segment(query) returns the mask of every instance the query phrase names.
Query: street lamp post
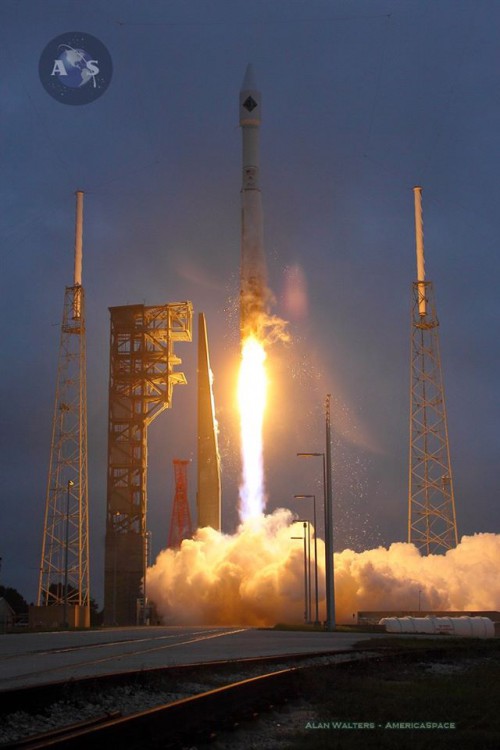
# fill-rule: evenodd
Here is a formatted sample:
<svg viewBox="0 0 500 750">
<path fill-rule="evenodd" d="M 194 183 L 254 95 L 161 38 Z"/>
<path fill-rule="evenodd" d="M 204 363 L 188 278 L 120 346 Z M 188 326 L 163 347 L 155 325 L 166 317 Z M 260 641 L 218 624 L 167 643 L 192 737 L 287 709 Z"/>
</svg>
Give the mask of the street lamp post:
<svg viewBox="0 0 500 750">
<path fill-rule="evenodd" d="M 73 480 L 68 480 L 67 485 L 66 510 L 65 548 L 64 582 L 64 587 L 63 626 L 68 627 L 67 609 L 68 607 L 68 558 L 69 536 L 69 518 L 70 496 L 70 489 L 74 484 Z"/>
<path fill-rule="evenodd" d="M 327 528 L 328 524 L 327 503 L 326 465 L 325 456 L 325 452 L 298 452 L 296 456 L 305 458 L 316 457 L 321 457 L 322 461 L 323 477 L 323 503 L 325 539 L 325 581 L 326 617 L 327 629 L 330 620 L 329 615 L 329 604 L 328 589 L 329 583 L 328 568 L 329 550 L 327 541 L 328 537 Z"/>
<path fill-rule="evenodd" d="M 115 511 L 113 515 L 112 525 L 113 541 L 113 557 L 112 602 L 112 625 L 117 627 L 117 616 L 116 618 L 117 602 L 116 592 L 117 584 L 117 552 L 119 536 L 118 532 L 118 528 L 120 515 L 120 511 Z"/>
<path fill-rule="evenodd" d="M 302 519 L 295 519 L 295 522 L 303 522 L 303 535 L 300 537 L 296 536 L 292 536 L 291 539 L 299 540 L 303 540 L 304 572 L 304 619 L 305 623 L 310 622 L 310 528 L 309 521 Z M 308 537 L 306 537 L 306 527 L 308 530 Z"/>
<path fill-rule="evenodd" d="M 326 434 L 326 452 L 296 453 L 300 457 L 322 457 L 323 465 L 324 514 L 325 518 L 325 570 L 326 602 L 326 629 L 332 632 L 335 628 L 335 609 L 334 586 L 333 541 L 332 487 L 331 484 L 331 436 L 330 413 L 330 395 L 328 394 L 326 398 L 325 418 Z"/>
<path fill-rule="evenodd" d="M 331 415 L 330 411 L 331 401 L 331 396 L 327 393 L 325 404 L 325 440 L 326 454 L 324 466 L 325 466 L 326 490 L 326 508 L 327 526 L 325 532 L 325 541 L 327 552 L 326 579 L 327 591 L 327 630 L 331 631 L 335 630 L 336 621 L 335 614 L 335 593 L 334 570 L 333 520 L 332 483 L 331 452 Z"/>
<path fill-rule="evenodd" d="M 307 552 L 305 551 L 305 559 L 307 560 L 307 564 L 305 567 L 305 576 L 307 595 L 306 622 L 311 623 L 311 612 L 312 608 L 311 595 L 311 542 L 310 521 L 306 519 L 297 519 L 297 521 L 303 523 L 304 543 L 305 546 L 306 534 L 306 528 L 307 530 Z"/>
<path fill-rule="evenodd" d="M 314 625 L 318 626 L 320 624 L 319 619 L 319 602 L 318 579 L 318 568 L 317 545 L 317 528 L 316 505 L 316 497 L 314 494 L 308 495 L 304 494 L 294 495 L 294 499 L 313 499 L 313 516 L 314 538 L 314 572 L 315 594 L 315 618 Z"/>
<path fill-rule="evenodd" d="M 151 531 L 146 531 L 145 536 L 145 567 L 143 587 L 144 604 L 143 611 L 143 625 L 150 625 L 148 600 L 147 597 L 147 568 L 151 566 L 151 555 L 152 533 Z"/>
</svg>

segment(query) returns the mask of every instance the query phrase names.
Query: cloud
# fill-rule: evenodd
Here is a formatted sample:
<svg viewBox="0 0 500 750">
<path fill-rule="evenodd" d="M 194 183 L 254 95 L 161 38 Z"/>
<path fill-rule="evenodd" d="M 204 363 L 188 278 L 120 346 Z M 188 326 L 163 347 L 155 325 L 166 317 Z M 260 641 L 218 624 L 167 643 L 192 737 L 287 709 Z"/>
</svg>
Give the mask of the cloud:
<svg viewBox="0 0 500 750">
<path fill-rule="evenodd" d="M 294 527 L 291 511 L 280 509 L 271 514 L 243 523 L 234 535 L 226 535 L 209 528 L 199 529 L 193 539 L 183 541 L 179 550 L 163 550 L 147 573 L 148 596 L 156 605 L 159 613 L 165 623 L 268 626 L 281 622 L 302 622 L 304 613 L 304 564 L 302 543 L 290 537 L 300 535 L 302 528 Z M 352 622 L 352 614 L 360 610 L 376 610 L 417 609 L 420 600 L 422 610 L 500 610 L 500 582 L 497 574 L 500 564 L 500 535 L 484 533 L 463 537 L 459 545 L 444 555 L 421 556 L 413 544 L 398 543 L 358 553 L 348 549 L 335 555 L 336 622 Z M 318 538 L 320 618 L 324 620 L 324 543 Z"/>
</svg>

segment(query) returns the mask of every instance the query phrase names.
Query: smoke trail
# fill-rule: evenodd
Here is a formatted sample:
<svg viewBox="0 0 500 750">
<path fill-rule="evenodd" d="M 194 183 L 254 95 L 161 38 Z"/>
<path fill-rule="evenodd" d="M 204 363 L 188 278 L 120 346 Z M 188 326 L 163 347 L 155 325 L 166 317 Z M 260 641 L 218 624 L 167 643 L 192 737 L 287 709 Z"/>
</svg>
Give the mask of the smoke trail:
<svg viewBox="0 0 500 750">
<path fill-rule="evenodd" d="M 279 622 L 302 622 L 304 611 L 303 547 L 301 543 L 293 540 L 292 513 L 282 509 L 268 515 L 246 521 L 232 537 L 209 528 L 199 529 L 193 540 L 183 540 L 180 550 L 165 550 L 160 553 L 154 566 L 147 571 L 147 592 L 165 623 L 192 624 L 271 626 Z M 420 599 L 422 610 L 500 610 L 500 536 L 488 532 L 463 537 L 460 544 L 446 554 L 422 557 L 412 544 L 394 543 L 387 549 L 381 547 L 360 553 L 346 550 L 335 555 L 336 622 L 352 622 L 352 615 L 359 610 L 400 609 L 416 610 Z M 320 618 L 324 620 L 324 543 L 318 539 Z"/>
</svg>

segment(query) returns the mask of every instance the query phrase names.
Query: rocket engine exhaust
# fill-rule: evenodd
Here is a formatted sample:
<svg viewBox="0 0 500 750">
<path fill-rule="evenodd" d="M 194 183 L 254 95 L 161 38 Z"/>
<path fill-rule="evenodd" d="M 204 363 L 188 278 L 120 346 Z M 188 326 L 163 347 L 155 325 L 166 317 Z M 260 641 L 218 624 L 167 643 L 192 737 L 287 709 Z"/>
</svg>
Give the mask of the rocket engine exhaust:
<svg viewBox="0 0 500 750">
<path fill-rule="evenodd" d="M 147 590 L 165 624 L 248 625 L 271 626 L 279 622 L 302 622 L 304 614 L 304 561 L 301 546 L 290 542 L 292 517 L 290 512 L 280 509 L 269 515 L 243 523 L 233 536 L 224 535 L 209 527 L 197 531 L 194 539 L 184 540 L 179 550 L 163 550 L 152 567 L 147 570 Z M 479 533 L 471 536 L 464 536 L 458 546 L 444 554 L 422 556 L 413 544 L 398 542 L 390 546 L 358 552 L 347 549 L 335 554 L 336 618 L 339 623 L 352 623 L 352 614 L 360 610 L 417 610 L 420 603 L 422 610 L 490 611 L 500 609 L 500 534 Z M 320 621 L 325 617 L 324 542 L 318 538 Z"/>
</svg>

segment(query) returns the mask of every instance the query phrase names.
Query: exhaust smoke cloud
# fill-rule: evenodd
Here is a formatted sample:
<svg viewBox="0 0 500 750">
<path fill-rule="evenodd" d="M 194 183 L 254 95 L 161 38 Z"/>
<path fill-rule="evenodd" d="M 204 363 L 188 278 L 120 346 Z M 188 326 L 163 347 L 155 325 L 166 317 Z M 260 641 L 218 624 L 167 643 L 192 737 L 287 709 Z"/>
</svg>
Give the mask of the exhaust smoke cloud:
<svg viewBox="0 0 500 750">
<path fill-rule="evenodd" d="M 302 543 L 291 539 L 297 531 L 290 511 L 280 509 L 269 515 L 252 518 L 241 524 L 235 535 L 225 535 L 209 527 L 197 530 L 194 539 L 183 541 L 179 550 L 162 550 L 153 566 L 147 570 L 147 590 L 164 624 L 193 624 L 271 626 L 280 622 L 301 623 L 304 617 L 304 561 Z M 422 557 L 413 544 L 395 543 L 387 549 L 381 547 L 359 553 L 348 550 L 335 554 L 336 622 L 352 622 L 354 613 L 360 610 L 417 610 L 420 601 L 421 610 L 500 610 L 500 534 L 479 533 L 463 537 L 459 545 L 445 554 Z M 324 583 L 324 543 L 318 538 L 320 619 L 325 620 Z"/>
</svg>

